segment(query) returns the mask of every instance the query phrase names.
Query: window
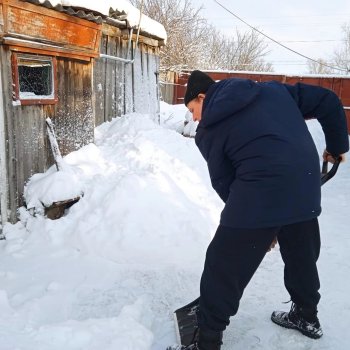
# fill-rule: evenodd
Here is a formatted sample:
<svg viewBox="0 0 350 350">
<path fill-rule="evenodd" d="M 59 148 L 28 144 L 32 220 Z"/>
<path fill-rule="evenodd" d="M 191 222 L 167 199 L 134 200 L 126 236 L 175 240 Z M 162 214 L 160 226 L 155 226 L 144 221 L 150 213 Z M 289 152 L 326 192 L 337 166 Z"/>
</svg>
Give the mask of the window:
<svg viewBox="0 0 350 350">
<path fill-rule="evenodd" d="M 56 71 L 56 61 L 54 57 L 35 55 L 16 53 L 12 53 L 12 64 L 14 87 L 14 99 L 21 102 L 22 105 L 37 104 L 53 104 L 57 102 L 56 87 L 56 79 L 55 75 Z"/>
</svg>

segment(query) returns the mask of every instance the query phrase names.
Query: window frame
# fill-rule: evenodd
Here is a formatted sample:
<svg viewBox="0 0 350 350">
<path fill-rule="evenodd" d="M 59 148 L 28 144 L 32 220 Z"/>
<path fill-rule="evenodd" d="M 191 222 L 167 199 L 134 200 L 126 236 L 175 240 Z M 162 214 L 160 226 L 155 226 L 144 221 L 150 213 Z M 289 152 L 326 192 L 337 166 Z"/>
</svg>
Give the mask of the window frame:
<svg viewBox="0 0 350 350">
<path fill-rule="evenodd" d="M 52 56 L 34 53 L 26 52 L 16 52 L 12 51 L 11 62 L 12 68 L 13 90 L 13 102 L 20 102 L 21 105 L 52 105 L 58 103 L 57 90 L 57 64 L 56 57 Z M 20 97 L 19 71 L 18 68 L 18 57 L 25 57 L 29 57 L 38 56 L 36 57 L 41 58 L 44 60 L 50 60 L 52 63 L 52 90 L 53 88 L 52 98 L 26 98 Z"/>
</svg>

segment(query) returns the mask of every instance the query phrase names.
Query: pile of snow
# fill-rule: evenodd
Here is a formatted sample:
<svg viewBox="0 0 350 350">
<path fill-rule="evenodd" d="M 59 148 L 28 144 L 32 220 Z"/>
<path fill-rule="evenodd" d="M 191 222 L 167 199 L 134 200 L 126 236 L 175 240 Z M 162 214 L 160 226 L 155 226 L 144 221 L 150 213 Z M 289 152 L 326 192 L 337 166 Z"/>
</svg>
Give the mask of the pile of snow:
<svg viewBox="0 0 350 350">
<path fill-rule="evenodd" d="M 85 194 L 61 219 L 51 221 L 41 215 L 31 216 L 23 207 L 20 211 L 21 221 L 14 225 L 4 225 L 7 241 L 0 241 L 0 350 L 79 350 L 164 350 L 167 345 L 176 343 L 172 312 L 176 308 L 196 298 L 199 293 L 199 284 L 206 248 L 215 231 L 223 204 L 211 187 L 206 165 L 195 145 L 193 138 L 183 137 L 175 125 L 185 121 L 186 110 L 182 106 L 173 107 L 162 104 L 161 123 L 152 115 L 130 114 L 102 125 L 96 129 L 96 142 L 66 156 L 64 160 L 70 170 L 66 172 L 64 181 L 50 182 L 52 193 L 64 192 L 66 185 L 72 192 L 64 194 L 71 196 L 81 191 Z M 350 179 L 349 162 L 340 167 L 337 177 L 325 185 L 321 221 L 323 248 L 319 265 L 322 284 L 320 314 L 325 335 L 320 341 L 313 341 L 291 330 L 285 330 L 272 324 L 268 317 L 274 308 L 289 308 L 280 303 L 289 299 L 283 285 L 283 265 L 277 248 L 269 253 L 244 294 L 240 310 L 225 334 L 223 349 L 313 350 L 328 349 L 346 350 L 350 341 L 348 313 L 350 309 L 347 292 L 349 285 L 350 264 L 347 257 L 350 249 L 348 218 L 350 191 L 348 184 Z M 45 198 L 47 180 L 56 171 L 52 167 L 44 174 L 35 174 L 31 180 L 31 201 Z M 322 131 L 314 122 L 309 126 L 321 151 L 324 146 Z"/>
<path fill-rule="evenodd" d="M 46 173 L 42 174 L 42 173 L 33 175 L 25 187 L 24 191 L 24 195 L 26 202 L 26 207 L 29 209 L 35 208 L 38 212 L 41 208 L 48 207 L 56 202 L 64 201 L 82 196 L 84 194 L 80 188 L 79 178 L 68 168 L 62 171 L 56 171 L 55 167 L 51 167 Z"/>
<path fill-rule="evenodd" d="M 198 125 L 198 122 L 193 122 L 192 115 L 184 104 L 170 105 L 162 101 L 160 103 L 160 117 L 161 123 L 165 125 L 168 128 L 177 131 L 185 136 L 194 137 L 196 133 L 196 129 Z"/>
<path fill-rule="evenodd" d="M 84 192 L 84 197 L 71 209 L 69 215 L 62 220 L 65 226 L 64 235 L 71 241 L 73 246 L 81 251 L 96 254 L 114 261 L 139 263 L 165 261 L 179 263 L 178 255 L 179 237 L 181 237 L 181 245 L 188 262 L 196 261 L 201 256 L 191 253 L 193 241 L 204 249 L 205 237 L 209 237 L 207 226 L 214 222 L 219 213 L 206 199 L 217 196 L 208 188 L 209 180 L 206 174 L 206 167 L 193 144 L 193 140 L 186 140 L 176 131 L 164 133 L 164 128 L 160 126 L 149 115 L 131 114 L 103 125 L 96 130 L 96 142 L 68 155 L 64 159 L 66 167 L 58 173 L 53 165 L 45 174 L 36 174 L 30 179 L 24 194 L 28 209 L 43 203 L 47 206 L 53 202 L 77 197 Z M 52 222 L 39 222 L 40 226 L 52 226 Z M 197 212 L 195 219 L 190 213 Z M 112 234 L 118 226 L 118 233 Z M 165 228 L 159 232 L 155 233 L 161 227 Z M 74 216 L 74 225 L 70 223 Z M 145 214 L 148 218 L 145 224 Z M 157 254 L 153 253 L 156 247 Z"/>
<path fill-rule="evenodd" d="M 30 178 L 25 187 L 24 192 L 24 196 L 27 208 L 30 209 L 34 208 L 36 212 L 41 212 L 41 209 L 49 206 L 56 202 L 64 201 L 83 196 L 84 192 L 82 179 L 85 177 L 86 163 L 82 169 L 81 164 L 77 164 L 77 160 L 71 158 L 78 157 L 81 161 L 81 156 L 82 150 L 71 155 L 67 156 L 66 160 L 60 160 L 61 164 L 61 168 L 58 172 L 54 164 L 49 170 L 44 173 L 36 174 Z M 195 135 L 198 122 L 193 122 L 191 114 L 184 105 L 170 105 L 161 101 L 160 118 L 160 123 L 168 129 L 173 130 L 185 136 L 194 137 Z M 100 134 L 101 130 L 111 129 L 106 133 L 113 138 L 116 135 L 114 129 L 120 127 L 118 120 L 114 120 L 111 125 L 108 123 L 96 130 L 97 138 L 104 138 Z M 89 154 L 90 160 L 94 162 L 91 166 L 93 169 L 100 156 L 99 149 L 94 145 L 90 145 L 85 148 Z M 125 117 L 133 119 L 138 122 L 140 126 L 145 125 L 138 121 L 143 116 L 135 115 Z M 126 134 L 132 132 L 126 129 L 122 131 Z M 105 171 L 102 165 L 101 172 Z M 117 126 L 112 126 L 115 122 Z M 128 129 L 131 124 L 127 124 Z"/>
</svg>

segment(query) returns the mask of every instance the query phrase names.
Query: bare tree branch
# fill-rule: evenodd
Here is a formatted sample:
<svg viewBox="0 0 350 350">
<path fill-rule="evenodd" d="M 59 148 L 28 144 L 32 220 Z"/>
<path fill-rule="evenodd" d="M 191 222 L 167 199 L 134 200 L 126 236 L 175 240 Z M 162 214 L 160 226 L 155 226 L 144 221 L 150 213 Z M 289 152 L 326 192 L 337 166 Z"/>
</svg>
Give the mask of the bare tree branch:
<svg viewBox="0 0 350 350">
<path fill-rule="evenodd" d="M 311 61 L 307 61 L 308 67 L 308 72 L 312 74 L 332 74 L 333 72 L 334 71 L 330 68 L 324 65 L 325 64 L 329 65 L 330 63 L 321 58 L 317 59 L 318 62 Z"/>
<path fill-rule="evenodd" d="M 335 50 L 333 58 L 334 62 L 336 66 L 341 67 L 350 71 L 350 23 L 346 24 L 344 24 L 342 28 L 343 34 L 343 39 L 344 41 L 342 45 L 339 49 Z"/>
<path fill-rule="evenodd" d="M 252 31 L 244 33 L 235 30 L 232 36 L 225 36 L 205 19 L 200 14 L 202 7 L 195 8 L 190 0 L 144 0 L 143 11 L 150 17 L 163 24 L 167 32 L 168 38 L 166 46 L 162 48 L 160 55 L 161 65 L 161 71 L 180 71 L 184 69 L 214 69 L 237 70 L 253 70 L 260 71 L 267 70 L 272 71 L 272 65 L 263 61 L 263 57 L 267 54 L 267 45 L 256 32 Z M 132 0 L 131 2 L 140 9 L 141 0 Z"/>
</svg>

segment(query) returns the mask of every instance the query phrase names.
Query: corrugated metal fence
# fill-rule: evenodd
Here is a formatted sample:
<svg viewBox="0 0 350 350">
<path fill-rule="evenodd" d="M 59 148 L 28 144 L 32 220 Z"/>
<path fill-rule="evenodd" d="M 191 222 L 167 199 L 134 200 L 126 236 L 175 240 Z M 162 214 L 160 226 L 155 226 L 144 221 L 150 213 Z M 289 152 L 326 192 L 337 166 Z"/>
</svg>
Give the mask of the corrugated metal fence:
<svg viewBox="0 0 350 350">
<path fill-rule="evenodd" d="M 271 74 L 251 72 L 234 72 L 212 71 L 204 71 L 215 80 L 220 80 L 233 77 L 249 79 L 260 82 L 269 81 L 273 80 L 289 84 L 294 84 L 300 82 L 325 87 L 335 92 L 339 97 L 343 103 L 348 122 L 349 133 L 350 135 L 350 77 L 340 76 L 299 76 L 287 75 Z M 187 79 L 188 81 L 189 72 L 185 72 L 180 75 L 175 73 L 174 77 L 173 96 L 173 104 L 178 104 L 183 103 L 183 100 L 186 89 Z"/>
</svg>

